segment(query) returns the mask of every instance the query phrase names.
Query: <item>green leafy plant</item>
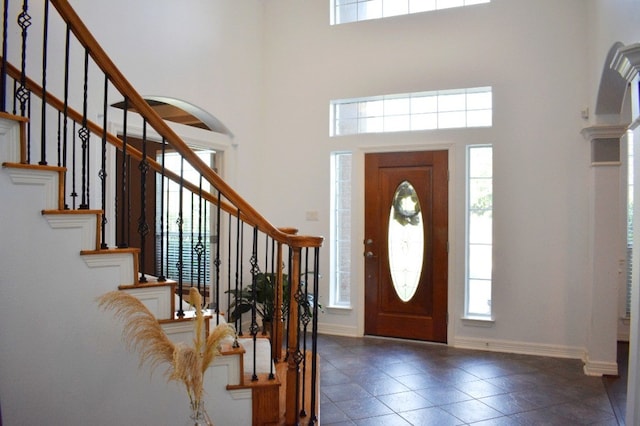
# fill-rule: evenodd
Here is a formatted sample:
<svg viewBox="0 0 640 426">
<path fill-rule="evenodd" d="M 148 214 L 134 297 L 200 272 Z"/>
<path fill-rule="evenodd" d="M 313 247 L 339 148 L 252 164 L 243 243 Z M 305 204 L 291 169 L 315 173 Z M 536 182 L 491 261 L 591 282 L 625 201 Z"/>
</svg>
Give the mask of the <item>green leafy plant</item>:
<svg viewBox="0 0 640 426">
<path fill-rule="evenodd" d="M 276 285 L 277 277 L 275 273 L 258 273 L 255 277 L 255 297 L 253 284 L 250 284 L 241 289 L 232 289 L 225 292 L 232 294 L 232 300 L 229 307 L 230 311 L 230 321 L 237 321 L 243 314 L 251 311 L 255 298 L 256 313 L 265 321 L 272 321 L 275 317 L 276 309 L 281 309 L 283 318 L 287 315 L 290 302 L 290 285 L 287 274 L 282 275 L 283 284 L 282 301 L 281 307 L 276 306 Z M 312 309 L 314 305 L 315 299 L 313 294 L 307 293 L 307 302 L 302 304 L 302 307 L 310 317 L 312 315 Z M 300 286 L 305 285 L 302 280 Z M 317 306 L 322 309 L 321 305 Z"/>
</svg>

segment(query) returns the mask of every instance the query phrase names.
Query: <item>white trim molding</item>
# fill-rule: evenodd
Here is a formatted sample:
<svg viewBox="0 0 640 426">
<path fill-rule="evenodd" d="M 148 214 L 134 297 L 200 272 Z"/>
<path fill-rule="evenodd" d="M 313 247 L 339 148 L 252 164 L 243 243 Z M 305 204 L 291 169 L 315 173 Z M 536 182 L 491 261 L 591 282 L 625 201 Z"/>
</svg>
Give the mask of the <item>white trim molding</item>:
<svg viewBox="0 0 640 426">
<path fill-rule="evenodd" d="M 584 359 L 585 355 L 585 349 L 580 347 L 576 347 L 561 345 L 541 344 L 537 343 L 516 341 L 472 338 L 461 337 L 456 338 L 449 343 L 455 348 L 481 350 L 495 352 L 513 353 L 529 355 L 576 359 Z"/>
<path fill-rule="evenodd" d="M 640 71 L 640 43 L 635 43 L 630 45 L 619 48 L 614 57 L 610 66 L 620 74 L 625 79 L 630 83 Z"/>
</svg>

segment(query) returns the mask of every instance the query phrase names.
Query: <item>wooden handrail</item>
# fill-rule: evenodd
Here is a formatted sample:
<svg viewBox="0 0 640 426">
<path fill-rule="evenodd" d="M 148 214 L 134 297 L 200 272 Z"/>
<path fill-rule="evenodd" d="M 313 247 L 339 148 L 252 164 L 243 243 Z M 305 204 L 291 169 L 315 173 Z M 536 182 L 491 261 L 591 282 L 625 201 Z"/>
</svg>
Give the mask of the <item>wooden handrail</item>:
<svg viewBox="0 0 640 426">
<path fill-rule="evenodd" d="M 288 234 L 273 225 L 235 191 L 192 150 L 188 146 L 143 98 L 128 81 L 111 60 L 73 9 L 67 0 L 49 0 L 53 5 L 81 45 L 85 47 L 97 66 L 107 75 L 112 85 L 121 93 L 156 132 L 162 137 L 192 165 L 195 169 L 199 173 L 221 193 L 224 197 L 247 217 L 248 221 L 275 240 L 287 244 L 292 247 L 321 247 L 323 237 L 304 236 Z"/>
</svg>

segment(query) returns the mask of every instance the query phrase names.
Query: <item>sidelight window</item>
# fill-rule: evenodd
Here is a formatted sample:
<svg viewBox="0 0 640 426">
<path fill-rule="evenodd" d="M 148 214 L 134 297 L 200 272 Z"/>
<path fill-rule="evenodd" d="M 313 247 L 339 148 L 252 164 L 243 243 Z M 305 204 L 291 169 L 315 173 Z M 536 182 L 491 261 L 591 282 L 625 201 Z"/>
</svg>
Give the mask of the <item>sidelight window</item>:
<svg viewBox="0 0 640 426">
<path fill-rule="evenodd" d="M 352 152 L 336 152 L 331 154 L 331 195 L 330 199 L 331 225 L 331 235 L 330 239 L 331 245 L 330 255 L 331 269 L 331 306 L 336 307 L 350 307 L 351 303 L 350 295 L 351 283 L 351 195 L 352 179 L 351 175 L 352 165 Z"/>
<path fill-rule="evenodd" d="M 466 211 L 467 221 L 466 244 L 466 283 L 465 316 L 470 317 L 490 318 L 492 314 L 492 219 L 493 201 L 493 153 L 491 145 L 473 145 L 468 147 L 467 154 L 467 202 Z"/>
</svg>

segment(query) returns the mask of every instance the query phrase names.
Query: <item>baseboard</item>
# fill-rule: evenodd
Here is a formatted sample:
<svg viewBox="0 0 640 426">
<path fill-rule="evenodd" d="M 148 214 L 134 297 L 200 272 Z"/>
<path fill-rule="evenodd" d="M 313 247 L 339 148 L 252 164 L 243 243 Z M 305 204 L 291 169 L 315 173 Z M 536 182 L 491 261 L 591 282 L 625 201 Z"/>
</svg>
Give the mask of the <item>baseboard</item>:
<svg viewBox="0 0 640 426">
<path fill-rule="evenodd" d="M 557 345 L 539 344 L 527 342 L 500 340 L 493 340 L 469 338 L 457 338 L 450 342 L 450 345 L 457 348 L 481 350 L 497 352 L 516 353 L 521 354 L 562 358 L 579 359 L 583 359 L 585 355 L 585 348 Z"/>
<path fill-rule="evenodd" d="M 352 337 L 363 337 L 357 333 L 357 327 L 339 325 L 335 324 L 318 324 L 318 332 L 321 334 L 335 335 L 339 336 Z"/>
<path fill-rule="evenodd" d="M 602 362 L 589 360 L 587 356 L 587 359 L 585 360 L 584 371 L 585 374 L 591 376 L 600 376 L 607 375 L 618 376 L 618 366 L 617 362 Z"/>
</svg>

